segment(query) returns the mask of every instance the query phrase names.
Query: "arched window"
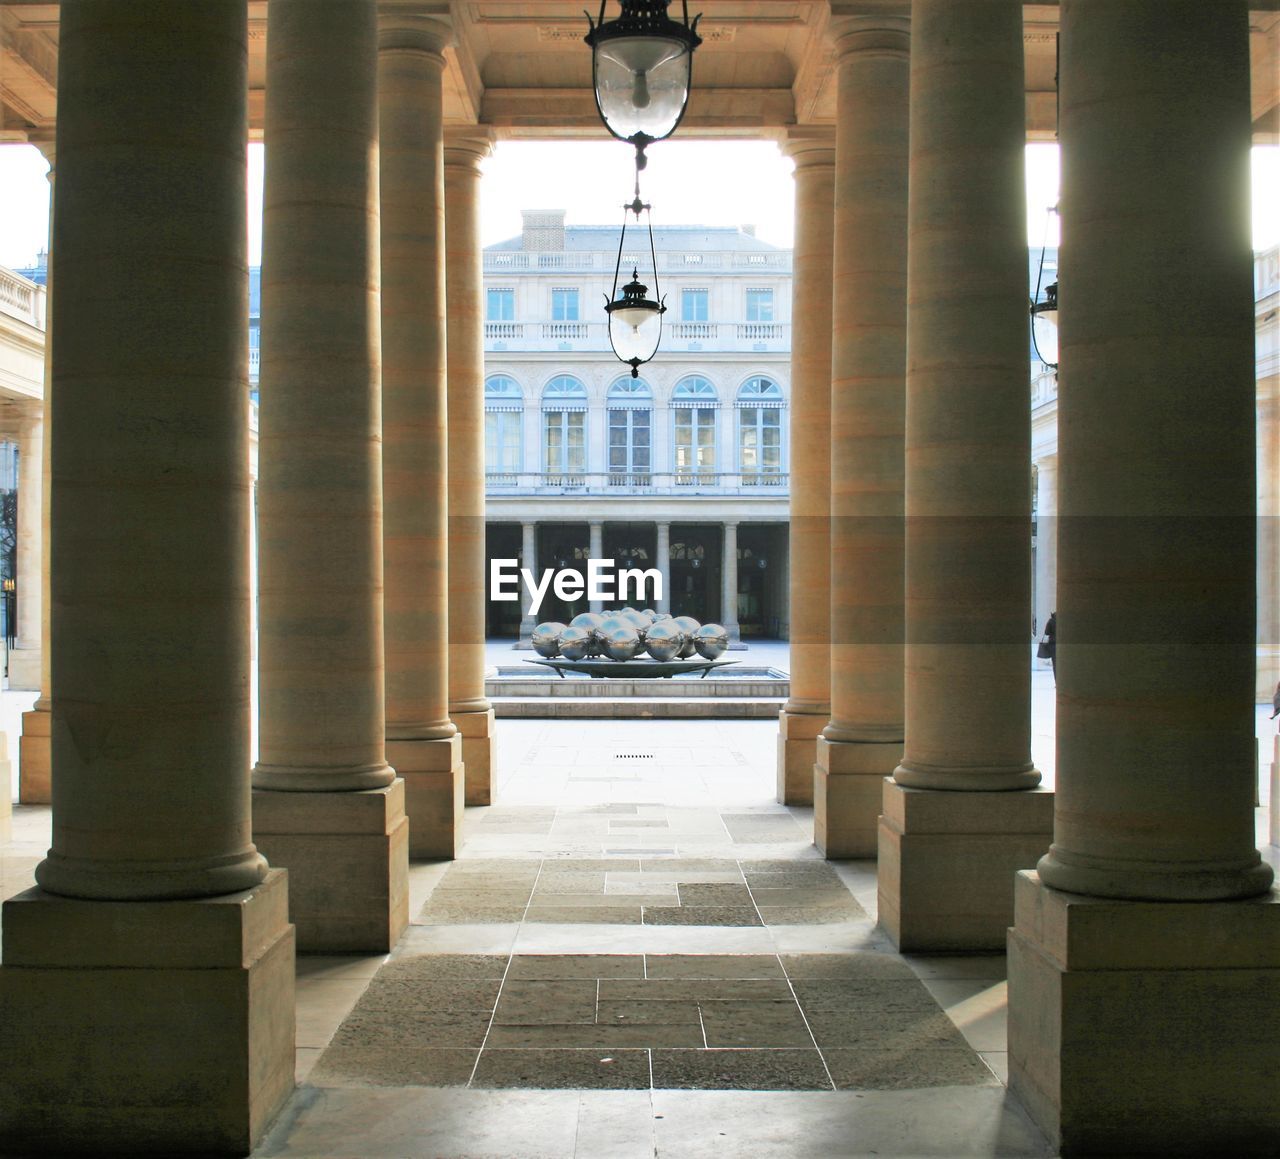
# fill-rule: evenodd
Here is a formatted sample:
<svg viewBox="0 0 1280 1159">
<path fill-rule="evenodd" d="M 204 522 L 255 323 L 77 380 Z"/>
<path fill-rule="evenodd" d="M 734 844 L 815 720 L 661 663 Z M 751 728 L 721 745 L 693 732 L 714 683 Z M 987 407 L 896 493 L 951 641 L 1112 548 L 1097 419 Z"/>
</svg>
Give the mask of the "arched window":
<svg viewBox="0 0 1280 1159">
<path fill-rule="evenodd" d="M 651 483 L 652 455 L 651 425 L 652 405 L 652 391 L 645 379 L 627 377 L 617 379 L 609 389 L 607 400 L 608 422 L 608 468 L 610 486 L 647 486 Z"/>
<path fill-rule="evenodd" d="M 758 376 L 750 379 L 740 388 L 737 401 L 739 442 L 739 468 L 743 485 L 776 485 L 781 482 L 782 462 L 782 420 L 785 403 L 780 386 L 769 378 Z"/>
<path fill-rule="evenodd" d="M 546 475 L 581 474 L 586 470 L 586 448 L 585 429 L 587 406 L 587 392 L 584 384 L 572 375 L 558 375 L 545 385 L 542 397 L 543 421 L 543 468 Z"/>
<path fill-rule="evenodd" d="M 517 383 L 508 375 L 496 374 L 488 377 L 485 382 L 485 406 L 486 472 L 490 477 L 501 476 L 511 477 L 500 481 L 515 483 L 522 466 L 522 440 L 523 396 Z"/>
<path fill-rule="evenodd" d="M 691 375 L 676 384 L 671 401 L 674 417 L 674 471 L 677 482 L 714 481 L 716 469 L 716 413 L 719 403 L 717 392 L 711 382 L 703 376 Z"/>
</svg>

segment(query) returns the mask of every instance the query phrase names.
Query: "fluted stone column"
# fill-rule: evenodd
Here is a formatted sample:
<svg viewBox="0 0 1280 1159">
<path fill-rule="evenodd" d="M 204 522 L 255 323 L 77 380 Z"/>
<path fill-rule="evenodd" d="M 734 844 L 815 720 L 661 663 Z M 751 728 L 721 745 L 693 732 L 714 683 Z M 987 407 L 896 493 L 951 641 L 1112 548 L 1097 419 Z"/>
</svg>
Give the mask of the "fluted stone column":
<svg viewBox="0 0 1280 1159">
<path fill-rule="evenodd" d="M 1062 221 L 1057 790 L 1054 844 L 1035 872 L 1020 873 L 1009 950 L 1010 1085 L 1063 1154 L 1263 1154 L 1280 1138 L 1275 1079 L 1280 1063 L 1280 899 L 1254 845 L 1253 684 L 1254 638 L 1254 348 L 1249 208 L 1250 88 L 1248 13 L 1244 0 L 1206 6 L 1194 0 L 1063 0 L 1061 42 Z M 1172 295 L 1153 288 L 1149 272 L 1157 266 Z"/>
<path fill-rule="evenodd" d="M 24 804 L 48 804 L 51 800 L 51 728 L 52 724 L 51 659 L 51 516 L 52 380 L 51 365 L 53 346 L 53 260 L 51 235 L 48 250 L 48 265 L 46 273 L 46 303 L 43 393 L 43 422 L 40 484 L 41 498 L 40 621 L 39 694 L 31 710 L 23 714 L 19 750 L 19 801 Z M 50 220 L 52 224 L 56 206 L 56 141 L 34 142 L 49 162 Z"/>
<path fill-rule="evenodd" d="M 832 134 L 796 131 L 783 146 L 795 163 L 796 238 L 793 261 L 790 438 L 790 610 L 790 695 L 779 716 L 777 798 L 783 804 L 812 804 L 817 737 L 830 719 L 830 557 L 832 282 L 835 148 Z"/>
<path fill-rule="evenodd" d="M 734 521 L 726 521 L 722 528 L 721 590 L 721 621 L 728 634 L 730 647 L 741 646 L 739 625 L 737 617 L 738 577 L 738 524 Z"/>
<path fill-rule="evenodd" d="M 241 0 L 158 6 L 146 0 L 82 0 L 61 10 L 58 89 L 60 183 L 53 228 L 56 271 L 53 434 L 54 688 L 52 847 L 35 872 L 39 886 L 4 902 L 0 1000 L 6 1049 L 0 1052 L 0 1150 L 246 1153 L 293 1086 L 293 942 L 284 872 L 269 871 L 250 834 L 246 180 L 247 19 Z"/>
<path fill-rule="evenodd" d="M 18 498 L 16 560 L 17 623 L 15 647 L 8 654 L 9 689 L 31 690 L 39 688 L 43 613 L 43 472 L 44 452 L 43 405 L 36 403 L 22 415 L 19 430 Z"/>
<path fill-rule="evenodd" d="M 494 712 L 485 693 L 485 616 L 487 584 L 485 538 L 483 284 L 479 216 L 480 161 L 491 152 L 488 130 L 473 128 L 445 136 L 445 163 L 449 458 L 449 714 L 462 736 L 467 805 L 490 805 L 494 789 Z"/>
<path fill-rule="evenodd" d="M 1042 634 L 1049 618 L 1056 609 L 1057 589 L 1057 539 L 1059 490 L 1058 477 L 1058 456 L 1054 454 L 1036 461 L 1037 473 L 1035 586 L 1036 598 L 1034 613 L 1036 642 Z M 1047 666 L 1050 661 L 1037 659 L 1036 666 Z"/>
<path fill-rule="evenodd" d="M 382 369 L 387 757 L 404 781 L 411 857 L 448 858 L 455 856 L 463 811 L 462 741 L 448 715 L 448 546 L 445 250 L 442 96 L 443 51 L 452 33 L 444 22 L 405 13 L 383 0 L 379 17 L 379 127 L 382 300 Z"/>
<path fill-rule="evenodd" d="M 831 562 L 831 719 L 818 739 L 814 791 L 816 845 L 830 858 L 875 857 L 882 779 L 892 774 L 903 752 L 903 452 L 906 312 L 909 22 L 897 17 L 841 19 L 835 26 L 838 76 L 833 275 Z"/>
<path fill-rule="evenodd" d="M 901 950 L 999 950 L 1013 916 L 1013 872 L 1034 866 L 1052 838 L 1052 793 L 1034 790 L 1042 778 L 1031 762 L 1030 679 L 1027 645 L 1031 611 L 1030 417 L 1027 402 L 1027 345 L 1022 0 L 915 0 L 912 8 L 907 415 L 905 742 L 904 758 L 884 787 L 877 874 L 879 920 Z"/>
<path fill-rule="evenodd" d="M 670 544 L 670 532 L 671 526 L 669 522 L 659 522 L 655 524 L 656 532 L 656 565 L 660 573 L 662 584 L 662 597 L 656 601 L 654 610 L 663 613 L 670 613 L 671 605 Z"/>
<path fill-rule="evenodd" d="M 593 520 L 589 522 L 589 541 L 588 554 L 590 559 L 598 559 L 603 558 L 603 544 L 602 521 Z M 604 609 L 604 603 L 600 600 L 589 600 L 589 608 L 590 612 L 601 613 Z"/>
<path fill-rule="evenodd" d="M 395 943 L 408 920 L 406 791 L 385 758 L 380 377 L 376 15 L 374 0 L 269 0 L 262 300 L 259 516 L 260 747 L 254 782 L 254 833 L 269 858 L 291 870 L 292 912 L 301 948 L 319 951 L 385 951 Z"/>
<path fill-rule="evenodd" d="M 516 648 L 529 648 L 532 632 L 539 620 L 532 613 L 532 596 L 523 582 L 520 586 L 520 599 L 521 615 L 520 634 Z M 522 523 L 521 566 L 527 568 L 536 575 L 538 566 L 537 561 L 537 523 L 527 521 Z"/>
</svg>

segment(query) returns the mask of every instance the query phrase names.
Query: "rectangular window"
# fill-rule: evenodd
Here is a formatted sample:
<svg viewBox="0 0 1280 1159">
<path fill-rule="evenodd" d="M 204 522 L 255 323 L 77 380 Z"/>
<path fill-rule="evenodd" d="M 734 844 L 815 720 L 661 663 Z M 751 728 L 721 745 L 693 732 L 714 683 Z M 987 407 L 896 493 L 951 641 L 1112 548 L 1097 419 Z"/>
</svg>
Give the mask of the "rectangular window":
<svg viewBox="0 0 1280 1159">
<path fill-rule="evenodd" d="M 489 411 L 485 416 L 486 454 L 486 471 L 490 474 L 518 474 L 521 468 L 521 437 L 522 415 L 517 411 Z"/>
<path fill-rule="evenodd" d="M 770 322 L 774 321 L 773 300 L 773 291 L 770 287 L 746 290 L 746 322 Z"/>
<path fill-rule="evenodd" d="M 705 477 L 713 475 L 715 470 L 715 434 L 716 412 L 714 408 L 680 408 L 675 411 L 675 435 L 674 458 L 677 475 Z"/>
<path fill-rule="evenodd" d="M 608 467 L 611 474 L 646 475 L 650 472 L 650 411 L 646 409 L 618 409 L 609 409 Z"/>
<path fill-rule="evenodd" d="M 682 289 L 681 294 L 681 322 L 705 322 L 709 320 L 709 290 L 700 289 Z"/>
<path fill-rule="evenodd" d="M 552 288 L 552 321 L 579 321 L 579 296 L 577 288 Z"/>
<path fill-rule="evenodd" d="M 549 410 L 544 412 L 544 469 L 547 474 L 580 473 L 585 470 L 586 460 L 585 422 L 587 414 L 583 411 L 567 411 Z"/>
<path fill-rule="evenodd" d="M 782 469 L 782 411 L 777 408 L 744 407 L 739 410 L 739 432 L 740 470 L 746 482 L 760 481 L 760 476 L 777 476 Z"/>
<path fill-rule="evenodd" d="M 514 302 L 515 298 L 515 292 L 513 288 L 488 288 L 487 293 L 487 321 L 513 321 L 515 316 Z"/>
</svg>

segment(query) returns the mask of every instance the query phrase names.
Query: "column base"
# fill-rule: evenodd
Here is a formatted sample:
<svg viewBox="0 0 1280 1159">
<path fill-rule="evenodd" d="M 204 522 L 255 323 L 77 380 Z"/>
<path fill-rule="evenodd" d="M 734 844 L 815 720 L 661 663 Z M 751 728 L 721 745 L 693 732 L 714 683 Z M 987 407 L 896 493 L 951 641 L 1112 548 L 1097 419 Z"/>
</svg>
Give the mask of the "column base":
<svg viewBox="0 0 1280 1159">
<path fill-rule="evenodd" d="M 12 691 L 38 691 L 41 686 L 41 650 L 37 648 L 25 648 L 17 647 L 8 652 L 8 688 Z"/>
<path fill-rule="evenodd" d="M 461 736 L 455 735 L 447 738 L 423 740 L 386 740 L 387 759 L 405 784 L 405 810 L 409 823 L 408 855 L 412 859 L 453 859 L 460 845 L 464 790 Z"/>
<path fill-rule="evenodd" d="M 382 953 L 393 948 L 409 919 L 408 860 L 409 827 L 405 814 L 405 784 L 399 778 L 383 789 L 332 793 L 253 790 L 253 838 L 258 849 L 272 864 L 289 870 L 291 918 L 297 927 L 298 950 L 313 953 Z"/>
<path fill-rule="evenodd" d="M 812 805 L 814 801 L 814 770 L 816 762 L 816 739 L 829 720 L 829 712 L 804 714 L 789 712 L 784 709 L 779 714 L 779 734 L 777 740 L 777 799 L 779 803 L 789 805 Z"/>
<path fill-rule="evenodd" d="M 1044 886 L 1034 871 L 1016 875 L 1016 922 L 1008 937 L 1010 1085 L 1057 1150 L 1066 1156 L 1104 1154 L 1144 1155 L 1273 1154 L 1280 1131 L 1280 1102 L 1275 1099 L 1275 1076 L 1280 1070 L 1280 895 L 1275 891 L 1256 899 L 1220 902 L 1130 902 L 1063 893 Z"/>
<path fill-rule="evenodd" d="M 39 805 L 51 803 L 51 712 L 47 710 L 33 710 L 22 714 L 22 732 L 19 744 L 19 800 L 21 804 Z"/>
<path fill-rule="evenodd" d="M 816 741 L 817 762 L 814 767 L 814 810 L 815 844 L 830 859 L 876 858 L 878 849 L 878 826 L 882 797 L 882 781 L 891 775 L 902 757 L 903 742 L 833 742 L 820 735 Z"/>
<path fill-rule="evenodd" d="M 273 869 L 259 886 L 244 892 L 200 900 L 151 902 L 98 902 L 61 898 L 34 887 L 3 903 L 3 960 L 0 976 L 0 1150 L 5 1153 L 247 1153 L 255 1146 L 294 1086 L 294 929 L 288 922 L 287 874 Z"/>
<path fill-rule="evenodd" d="M 462 757 L 465 770 L 465 804 L 469 806 L 491 805 L 494 797 L 494 710 L 490 708 L 479 712 L 450 712 L 450 718 L 462 736 Z"/>
<path fill-rule="evenodd" d="M 900 952 L 997 951 L 1004 949 L 1008 929 L 1014 918 L 1014 880 L 1017 870 L 1032 869 L 1052 842 L 1054 793 L 1045 789 L 1004 792 L 968 792 L 912 789 L 890 780 L 883 784 L 883 812 L 879 822 L 878 919 Z"/>
</svg>

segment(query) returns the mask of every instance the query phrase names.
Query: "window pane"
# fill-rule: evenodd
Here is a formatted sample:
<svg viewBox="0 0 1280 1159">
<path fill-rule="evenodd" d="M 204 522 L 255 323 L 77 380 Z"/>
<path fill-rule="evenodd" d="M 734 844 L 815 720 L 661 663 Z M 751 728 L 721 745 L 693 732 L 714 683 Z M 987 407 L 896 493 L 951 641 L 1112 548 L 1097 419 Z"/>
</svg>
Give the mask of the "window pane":
<svg viewBox="0 0 1280 1159">
<path fill-rule="evenodd" d="M 493 321 L 509 321 L 514 319 L 514 290 L 505 288 L 489 288 L 487 292 L 487 319 Z"/>
<path fill-rule="evenodd" d="M 773 320 L 773 289 L 748 289 L 746 293 L 746 320 L 753 322 L 768 322 Z"/>
</svg>

